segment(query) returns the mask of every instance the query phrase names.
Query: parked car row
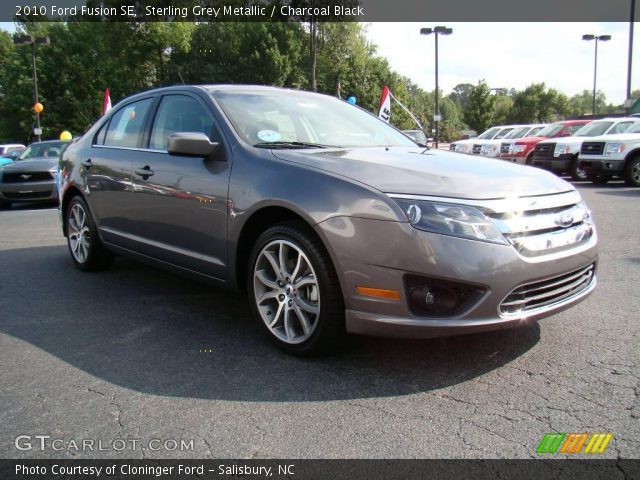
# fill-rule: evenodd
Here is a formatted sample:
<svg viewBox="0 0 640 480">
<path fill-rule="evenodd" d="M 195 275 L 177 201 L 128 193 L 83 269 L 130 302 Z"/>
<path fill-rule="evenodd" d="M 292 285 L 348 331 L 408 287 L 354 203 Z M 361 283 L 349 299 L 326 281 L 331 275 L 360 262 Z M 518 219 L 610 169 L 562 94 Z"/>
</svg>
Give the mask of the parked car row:
<svg viewBox="0 0 640 480">
<path fill-rule="evenodd" d="M 628 185 L 640 186 L 640 117 L 631 116 L 593 120 L 568 120 L 545 125 L 518 125 L 496 126 L 489 129 L 476 138 L 455 142 L 450 145 L 450 150 L 470 154 L 498 158 L 511 162 L 529 165 L 545 169 L 560 175 L 565 174 L 569 175 L 575 180 L 591 180 L 597 183 L 605 183 L 615 176 L 624 178 Z"/>
<path fill-rule="evenodd" d="M 48 141 L 35 142 L 26 147 L 21 145 L 8 151 L 5 155 L 6 162 L 0 165 L 0 208 L 8 208 L 13 202 L 39 202 L 46 201 L 57 202 L 56 179 L 56 173 L 59 159 L 64 149 L 71 142 L 62 140 L 52 140 Z"/>
</svg>

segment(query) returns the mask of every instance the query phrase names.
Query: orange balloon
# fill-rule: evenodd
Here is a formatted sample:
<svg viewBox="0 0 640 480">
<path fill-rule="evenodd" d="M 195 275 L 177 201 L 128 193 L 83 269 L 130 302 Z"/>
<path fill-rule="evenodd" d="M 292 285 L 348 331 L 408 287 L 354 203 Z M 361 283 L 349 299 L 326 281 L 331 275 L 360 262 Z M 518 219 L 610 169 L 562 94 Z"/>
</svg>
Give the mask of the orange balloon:
<svg viewBox="0 0 640 480">
<path fill-rule="evenodd" d="M 43 111 L 44 107 L 40 102 L 36 102 L 38 103 L 35 103 L 34 108 L 33 106 L 35 112 L 37 113 L 41 113 Z"/>
</svg>

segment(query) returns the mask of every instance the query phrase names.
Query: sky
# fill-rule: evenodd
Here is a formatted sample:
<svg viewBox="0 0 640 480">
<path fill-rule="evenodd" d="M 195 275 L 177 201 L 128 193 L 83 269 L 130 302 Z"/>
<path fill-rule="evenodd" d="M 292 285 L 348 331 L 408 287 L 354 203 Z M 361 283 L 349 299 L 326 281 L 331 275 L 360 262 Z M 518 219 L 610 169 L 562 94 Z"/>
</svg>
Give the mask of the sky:
<svg viewBox="0 0 640 480">
<path fill-rule="evenodd" d="M 615 104 L 622 104 L 626 99 L 629 24 L 624 22 L 610 23 L 501 23 L 449 23 L 445 25 L 454 29 L 452 35 L 439 38 L 439 81 L 441 90 L 447 95 L 459 83 L 475 84 L 483 78 L 492 88 L 511 88 L 522 89 L 534 82 L 542 82 L 569 95 L 593 89 L 594 42 L 582 41 L 582 34 L 612 34 L 612 41 L 599 43 L 597 88 L 605 93 L 608 101 Z M 378 47 L 378 53 L 388 59 L 392 68 L 427 90 L 434 90 L 434 36 L 419 36 L 420 27 L 435 25 L 423 23 L 379 23 L 366 24 L 368 39 Z M 640 89 L 640 23 L 635 23 L 632 90 Z M 0 28 L 13 31 L 13 23 L 0 23 Z"/>
<path fill-rule="evenodd" d="M 524 88 L 532 83 L 544 82 L 548 86 L 570 95 L 593 89 L 594 41 L 582 41 L 582 34 L 610 34 L 613 38 L 608 42 L 598 42 L 598 67 L 597 88 L 605 93 L 608 101 L 615 104 L 622 104 L 626 99 L 629 23 L 500 23 L 448 23 L 444 26 L 453 28 L 452 35 L 439 38 L 439 86 L 446 95 L 459 83 L 475 84 L 483 78 L 491 88 Z M 421 87 L 428 90 L 434 90 L 434 35 L 424 36 L 419 35 L 420 28 L 436 26 L 424 23 L 367 23 L 367 38 L 378 47 L 378 53 L 388 59 L 392 69 L 409 78 Z M 632 90 L 640 89 L 640 23 L 635 23 L 632 78 Z"/>
</svg>

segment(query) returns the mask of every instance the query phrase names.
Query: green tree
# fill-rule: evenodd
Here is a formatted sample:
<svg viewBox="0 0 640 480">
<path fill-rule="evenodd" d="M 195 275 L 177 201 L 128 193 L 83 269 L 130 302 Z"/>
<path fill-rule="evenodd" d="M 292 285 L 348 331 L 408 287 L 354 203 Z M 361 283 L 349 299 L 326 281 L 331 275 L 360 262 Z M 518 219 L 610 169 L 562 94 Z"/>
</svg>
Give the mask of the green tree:
<svg viewBox="0 0 640 480">
<path fill-rule="evenodd" d="M 483 79 L 477 85 L 473 87 L 469 93 L 467 108 L 464 111 L 464 121 L 470 128 L 479 132 L 486 130 L 493 122 L 495 97 L 491 94 L 491 90 Z"/>
</svg>

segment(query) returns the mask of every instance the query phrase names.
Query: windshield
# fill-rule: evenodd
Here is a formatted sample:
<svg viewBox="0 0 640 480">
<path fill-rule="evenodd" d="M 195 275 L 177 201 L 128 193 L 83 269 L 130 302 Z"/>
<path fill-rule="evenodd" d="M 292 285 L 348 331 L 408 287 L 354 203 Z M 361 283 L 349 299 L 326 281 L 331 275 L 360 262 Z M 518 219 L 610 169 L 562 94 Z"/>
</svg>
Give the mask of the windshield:
<svg viewBox="0 0 640 480">
<path fill-rule="evenodd" d="M 411 139 L 420 144 L 426 144 L 427 142 L 427 138 L 425 134 L 423 132 L 419 131 L 405 131 L 402 133 L 404 133 L 411 138 Z"/>
<path fill-rule="evenodd" d="M 529 131 L 530 127 L 526 126 L 525 127 L 521 127 L 513 129 L 508 135 L 503 138 L 507 139 L 510 139 L 521 138 Z"/>
<path fill-rule="evenodd" d="M 538 136 L 545 137 L 552 137 L 556 135 L 557 133 L 561 131 L 564 126 L 562 123 L 555 123 L 549 125 L 538 132 Z"/>
<path fill-rule="evenodd" d="M 600 122 L 596 121 L 585 125 L 575 132 L 574 136 L 586 137 L 602 135 L 613 125 L 613 122 Z"/>
<path fill-rule="evenodd" d="M 417 146 L 414 142 L 403 134 L 367 112 L 335 97 L 287 90 L 234 90 L 232 91 L 217 91 L 213 94 L 241 138 L 252 145 L 279 148 L 403 146 Z"/>
<path fill-rule="evenodd" d="M 500 131 L 500 127 L 493 127 L 487 130 L 477 137 L 479 139 L 491 139 Z"/>
<path fill-rule="evenodd" d="M 547 127 L 543 126 L 539 126 L 531 129 L 526 135 L 526 137 L 530 137 L 537 136 L 541 130 L 542 130 Z"/>
<path fill-rule="evenodd" d="M 68 142 L 62 141 L 58 142 L 35 143 L 28 146 L 26 150 L 20 156 L 17 160 L 25 160 L 33 158 L 39 158 L 43 157 L 58 158 L 61 154 L 64 147 Z"/>
<path fill-rule="evenodd" d="M 513 129 L 512 127 L 508 128 L 504 128 L 493 138 L 496 139 L 501 139 L 506 137 Z"/>
</svg>

